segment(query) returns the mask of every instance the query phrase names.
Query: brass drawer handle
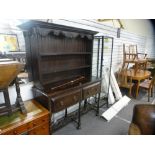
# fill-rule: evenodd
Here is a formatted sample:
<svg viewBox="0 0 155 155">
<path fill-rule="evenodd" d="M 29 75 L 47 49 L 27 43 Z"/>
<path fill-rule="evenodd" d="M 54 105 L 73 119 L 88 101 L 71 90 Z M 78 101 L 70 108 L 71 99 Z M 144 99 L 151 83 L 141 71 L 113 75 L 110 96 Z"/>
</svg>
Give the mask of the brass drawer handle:
<svg viewBox="0 0 155 155">
<path fill-rule="evenodd" d="M 34 126 L 38 125 L 34 122 L 33 125 Z"/>
<path fill-rule="evenodd" d="M 47 120 L 43 119 L 42 122 L 45 122 Z"/>
<path fill-rule="evenodd" d="M 73 97 L 75 102 L 76 100 L 77 102 L 77 97 L 76 96 Z"/>
<path fill-rule="evenodd" d="M 62 101 L 60 101 L 60 105 L 63 106 L 64 104 L 64 102 Z"/>
<path fill-rule="evenodd" d="M 45 127 L 42 127 L 42 129 L 45 129 Z"/>
</svg>

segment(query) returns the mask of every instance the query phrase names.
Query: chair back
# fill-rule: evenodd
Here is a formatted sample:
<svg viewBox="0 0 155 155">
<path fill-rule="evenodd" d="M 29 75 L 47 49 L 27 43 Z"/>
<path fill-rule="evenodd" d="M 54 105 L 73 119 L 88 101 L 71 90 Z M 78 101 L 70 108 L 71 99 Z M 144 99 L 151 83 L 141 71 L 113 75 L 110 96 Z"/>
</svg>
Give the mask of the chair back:
<svg viewBox="0 0 155 155">
<path fill-rule="evenodd" d="M 123 49 L 124 61 L 127 60 L 135 60 L 137 56 L 137 45 L 129 45 L 123 44 Z"/>
</svg>

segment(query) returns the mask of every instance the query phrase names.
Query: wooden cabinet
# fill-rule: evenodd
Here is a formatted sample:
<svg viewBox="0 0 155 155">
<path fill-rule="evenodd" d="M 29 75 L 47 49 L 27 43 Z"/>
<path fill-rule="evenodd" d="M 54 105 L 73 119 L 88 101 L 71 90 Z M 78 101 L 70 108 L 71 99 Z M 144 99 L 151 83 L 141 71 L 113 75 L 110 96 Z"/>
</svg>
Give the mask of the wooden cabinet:
<svg viewBox="0 0 155 155">
<path fill-rule="evenodd" d="M 30 79 L 34 81 L 37 88 L 43 89 L 50 85 L 50 87 L 54 87 L 62 84 L 78 77 L 85 76 L 83 77 L 88 78 L 91 76 L 92 60 L 92 56 L 93 36 L 98 32 L 78 28 L 49 23 L 38 21 L 30 21 L 18 26 L 24 30 L 24 34 L 26 45 L 26 49 L 27 53 L 26 53 L 28 64 L 28 70 Z"/>
<path fill-rule="evenodd" d="M 27 114 L 23 114 L 20 112 L 19 111 L 14 113 L 10 116 L 1 116 L 0 119 L 0 134 L 9 135 L 18 135 L 22 134 L 35 135 L 47 135 L 51 133 L 49 131 L 50 127 L 49 125 L 50 119 L 48 110 L 41 106 L 38 102 L 34 100 L 31 100 L 29 101 L 24 102 L 25 107 L 27 111 Z"/>
<path fill-rule="evenodd" d="M 96 95 L 96 93 L 100 93 L 100 87 L 101 83 L 101 79 L 97 78 L 92 78 L 92 53 L 93 41 L 94 35 L 98 32 L 78 28 L 49 23 L 38 21 L 30 21 L 18 26 L 24 30 L 24 34 L 26 45 L 27 56 L 28 66 L 28 70 L 30 79 L 34 81 L 34 93 L 37 97 L 38 101 L 43 105 L 48 108 L 51 113 L 55 113 L 67 108 L 75 104 L 79 103 L 79 108 L 82 100 L 92 95 Z M 78 119 L 80 125 L 80 116 Z M 91 93 L 87 96 L 86 93 Z M 79 110 L 78 115 L 80 115 L 80 110 Z M 84 91 L 84 97 L 82 94 Z"/>
</svg>

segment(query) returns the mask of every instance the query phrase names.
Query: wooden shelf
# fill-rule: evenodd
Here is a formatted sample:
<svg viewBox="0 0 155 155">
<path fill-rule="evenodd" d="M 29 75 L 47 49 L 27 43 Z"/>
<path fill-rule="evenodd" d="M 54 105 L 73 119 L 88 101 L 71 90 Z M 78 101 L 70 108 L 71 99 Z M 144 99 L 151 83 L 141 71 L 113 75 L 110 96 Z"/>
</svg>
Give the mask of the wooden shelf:
<svg viewBox="0 0 155 155">
<path fill-rule="evenodd" d="M 48 85 L 47 84 L 56 82 L 69 80 L 75 78 L 77 78 L 77 75 L 73 75 L 73 76 L 63 78 L 59 80 L 55 79 L 57 80 L 49 79 L 43 79 L 43 81 L 44 85 Z"/>
<path fill-rule="evenodd" d="M 60 52 L 54 53 L 47 52 L 39 54 L 42 56 L 57 56 L 61 55 L 59 56 L 64 55 L 88 55 L 86 54 L 90 55 L 93 53 L 87 52 Z"/>
<path fill-rule="evenodd" d="M 85 65 L 83 66 L 75 67 L 63 69 L 56 70 L 52 71 L 48 70 L 49 71 L 45 70 L 47 71 L 43 71 L 44 76 L 46 74 L 58 73 L 59 72 L 67 71 L 80 69 L 92 67 L 89 65 Z"/>
</svg>

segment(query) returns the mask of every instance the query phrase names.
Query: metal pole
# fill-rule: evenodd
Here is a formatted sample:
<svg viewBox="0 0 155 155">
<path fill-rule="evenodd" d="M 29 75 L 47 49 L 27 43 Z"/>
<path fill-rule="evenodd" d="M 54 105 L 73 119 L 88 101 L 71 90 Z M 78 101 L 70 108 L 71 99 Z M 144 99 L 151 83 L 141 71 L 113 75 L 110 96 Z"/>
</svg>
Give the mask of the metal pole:
<svg viewBox="0 0 155 155">
<path fill-rule="evenodd" d="M 98 45 L 97 58 L 97 77 L 98 79 L 99 66 L 99 56 L 100 44 L 100 38 L 98 38 Z"/>
<path fill-rule="evenodd" d="M 101 62 L 100 74 L 100 78 L 102 78 L 102 72 L 103 62 L 103 58 L 104 46 L 104 36 L 102 36 L 102 43 L 101 56 L 101 60 L 100 64 Z"/>
</svg>

